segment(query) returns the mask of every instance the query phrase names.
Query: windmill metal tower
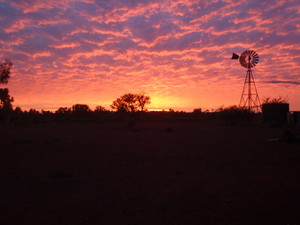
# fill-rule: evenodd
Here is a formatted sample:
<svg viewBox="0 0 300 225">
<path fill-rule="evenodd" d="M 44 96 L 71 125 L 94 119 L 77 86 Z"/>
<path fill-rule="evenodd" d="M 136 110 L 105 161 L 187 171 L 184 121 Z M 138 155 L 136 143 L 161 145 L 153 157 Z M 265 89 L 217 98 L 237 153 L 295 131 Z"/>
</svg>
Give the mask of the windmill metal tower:
<svg viewBox="0 0 300 225">
<path fill-rule="evenodd" d="M 261 105 L 257 91 L 252 72 L 252 67 L 256 66 L 259 60 L 259 56 L 258 55 L 255 51 L 251 50 L 246 50 L 240 56 L 234 53 L 233 54 L 232 59 L 239 59 L 240 63 L 243 67 L 247 68 L 246 75 L 243 88 L 242 94 L 240 100 L 239 107 L 245 108 L 249 110 L 250 111 L 255 111 L 257 112 L 261 110 Z"/>
</svg>

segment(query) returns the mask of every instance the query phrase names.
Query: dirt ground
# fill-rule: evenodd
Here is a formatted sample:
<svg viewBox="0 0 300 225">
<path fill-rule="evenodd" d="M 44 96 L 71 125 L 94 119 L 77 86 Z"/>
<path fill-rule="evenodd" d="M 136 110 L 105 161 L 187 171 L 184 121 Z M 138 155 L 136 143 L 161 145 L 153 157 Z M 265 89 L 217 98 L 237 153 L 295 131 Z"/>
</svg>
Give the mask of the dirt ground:
<svg viewBox="0 0 300 225">
<path fill-rule="evenodd" d="M 300 225 L 300 144 L 281 142 L 273 140 L 282 136 L 283 128 L 210 126 L 199 123 L 173 123 L 148 123 L 138 124 L 136 132 L 129 131 L 125 124 L 119 123 L 79 124 L 46 124 L 21 127 L 0 125 L 0 225 L 57 225 L 92 225 L 96 224 L 109 225 L 191 225 L 208 224 L 221 225 L 225 224 L 236 225 Z"/>
</svg>

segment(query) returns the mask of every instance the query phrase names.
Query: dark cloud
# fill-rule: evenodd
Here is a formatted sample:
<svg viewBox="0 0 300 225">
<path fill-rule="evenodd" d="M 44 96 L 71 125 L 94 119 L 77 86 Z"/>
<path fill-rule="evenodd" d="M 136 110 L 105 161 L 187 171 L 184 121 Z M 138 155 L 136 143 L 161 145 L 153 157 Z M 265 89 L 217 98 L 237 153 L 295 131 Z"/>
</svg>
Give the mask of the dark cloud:
<svg viewBox="0 0 300 225">
<path fill-rule="evenodd" d="M 54 43 L 53 40 L 46 36 L 39 35 L 32 38 L 28 38 L 21 44 L 16 45 L 12 45 L 12 48 L 19 51 L 25 52 L 31 54 L 42 52 L 49 50 L 49 46 L 53 44 Z"/>
<path fill-rule="evenodd" d="M 108 51 L 112 50 L 121 53 L 123 53 L 129 50 L 136 49 L 137 49 L 136 43 L 131 40 L 127 38 L 121 38 L 116 41 L 117 42 L 109 43 L 104 45 L 103 48 L 104 49 Z"/>
<path fill-rule="evenodd" d="M 83 41 L 80 43 L 80 52 L 92 52 L 97 49 L 99 49 L 99 46 L 96 44 Z"/>
<path fill-rule="evenodd" d="M 198 48 L 200 49 L 204 44 L 208 42 L 209 38 L 207 34 L 200 32 L 191 32 L 177 38 L 172 37 L 168 39 L 159 42 L 150 50 L 161 51 L 181 51 L 186 49 L 187 50 L 193 48 Z"/>
<path fill-rule="evenodd" d="M 296 81 L 285 81 L 275 80 L 271 80 L 269 81 L 264 81 L 264 83 L 280 84 L 289 84 L 296 85 L 300 85 L 300 82 Z"/>
<path fill-rule="evenodd" d="M 10 60 L 14 62 L 17 61 L 21 61 L 25 62 L 31 59 L 30 58 L 28 55 L 27 55 L 23 53 L 20 53 L 15 52 L 11 53 L 8 53 L 6 57 L 9 59 L 12 59 Z"/>
<path fill-rule="evenodd" d="M 54 76 L 58 87 L 63 86 L 59 81 L 75 78 L 82 82 L 98 77 L 101 81 L 105 76 L 105 81 L 120 85 L 118 89 L 145 86 L 149 85 L 151 91 L 159 89 L 161 93 L 188 82 L 209 80 L 210 84 L 219 81 L 233 83 L 231 79 L 240 79 L 243 75 L 243 71 L 239 65 L 229 60 L 233 51 L 239 54 L 249 48 L 257 51 L 261 59 L 255 70 L 261 80 L 266 83 L 298 85 L 300 64 L 299 51 L 300 36 L 299 29 L 299 2 L 290 0 L 274 0 L 266 1 L 256 0 L 248 1 L 244 0 L 236 1 L 223 0 L 219 1 L 194 1 L 134 0 L 130 1 L 118 0 L 97 0 L 92 1 L 56 0 L 49 1 L 29 0 L 2 0 L 0 4 L 0 57 L 14 59 L 17 76 L 22 73 L 22 78 L 30 78 L 32 82 L 36 76 L 39 82 L 44 83 Z M 128 83 L 128 77 L 134 79 Z"/>
<path fill-rule="evenodd" d="M 47 34 L 52 37 L 56 39 L 61 40 L 67 35 L 73 31 L 76 30 L 76 26 L 75 28 L 73 25 L 61 23 L 57 23 L 59 24 L 51 25 L 47 25 L 41 26 L 40 32 L 46 33 Z"/>
<path fill-rule="evenodd" d="M 82 40 L 95 42 L 100 44 L 106 40 L 108 40 L 106 39 L 113 36 L 110 34 L 93 33 L 89 32 L 79 32 L 73 35 L 69 35 L 67 39 L 71 41 L 71 42 L 75 42 L 82 41 Z"/>
<path fill-rule="evenodd" d="M 97 16 L 98 14 L 97 7 L 95 7 L 95 4 L 89 3 L 81 2 L 75 1 L 77 2 L 72 2 L 70 6 L 72 9 L 80 14 L 83 14 L 87 16 Z"/>
<path fill-rule="evenodd" d="M 49 8 L 51 9 L 46 8 L 42 8 L 38 11 L 26 13 L 26 18 L 31 19 L 33 24 L 37 24 L 42 21 L 47 22 L 55 21 L 58 19 L 60 19 L 63 15 L 65 11 L 65 10 L 58 8 Z"/>
<path fill-rule="evenodd" d="M 2 30 L 1 34 L 3 32 L 4 32 L 3 30 L 10 27 L 11 26 L 17 21 L 21 18 L 23 17 L 20 11 L 17 9 L 11 6 L 9 3 L 5 2 L 0 2 L 0 30 Z"/>
<path fill-rule="evenodd" d="M 139 16 L 137 17 L 133 17 L 129 19 L 128 19 L 127 23 L 132 33 L 136 38 L 140 38 L 147 42 L 152 42 L 157 36 L 156 32 L 157 32 L 158 29 L 153 26 L 154 25 L 151 20 L 149 20 L 144 16 Z"/>
<path fill-rule="evenodd" d="M 5 45 L 3 44 L 8 43 L 14 39 L 15 39 L 17 38 L 13 35 L 9 33 L 6 33 L 2 31 L 0 37 L 0 41 L 1 41 L 3 42 L 1 47 L 4 48 Z"/>
</svg>

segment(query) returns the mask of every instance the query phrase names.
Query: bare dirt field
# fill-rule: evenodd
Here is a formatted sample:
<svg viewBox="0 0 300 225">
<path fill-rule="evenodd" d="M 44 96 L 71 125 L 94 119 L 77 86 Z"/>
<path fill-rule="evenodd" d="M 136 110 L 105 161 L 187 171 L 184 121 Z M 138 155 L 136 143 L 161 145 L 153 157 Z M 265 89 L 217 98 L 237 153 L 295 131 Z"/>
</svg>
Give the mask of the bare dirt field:
<svg viewBox="0 0 300 225">
<path fill-rule="evenodd" d="M 300 225 L 300 144 L 275 141 L 269 140 L 281 137 L 283 133 L 283 128 L 210 126 L 199 123 L 151 123 L 139 123 L 136 132 L 129 131 L 125 124 L 115 123 L 40 124 L 23 127 L 9 126 L 0 126 L 0 225 L 70 225 L 92 225 L 96 224 L 111 225 L 189 225 L 210 224 L 221 225 L 225 224 L 236 225 Z"/>
</svg>

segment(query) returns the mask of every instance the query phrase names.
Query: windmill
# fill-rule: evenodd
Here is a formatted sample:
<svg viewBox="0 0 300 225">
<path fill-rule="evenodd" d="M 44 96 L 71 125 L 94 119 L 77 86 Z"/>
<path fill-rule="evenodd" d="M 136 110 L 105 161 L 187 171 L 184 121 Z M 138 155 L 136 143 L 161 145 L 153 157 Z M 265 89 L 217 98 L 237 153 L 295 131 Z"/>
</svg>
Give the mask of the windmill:
<svg viewBox="0 0 300 225">
<path fill-rule="evenodd" d="M 240 63 L 243 67 L 247 68 L 245 80 L 244 82 L 242 94 L 240 100 L 239 107 L 245 108 L 249 110 L 249 111 L 253 110 L 254 111 L 260 111 L 261 107 L 261 105 L 257 91 L 252 72 L 252 67 L 256 66 L 259 60 L 259 56 L 258 55 L 255 51 L 251 50 L 245 50 L 240 56 L 234 53 L 233 52 L 232 59 L 239 59 Z"/>
</svg>

